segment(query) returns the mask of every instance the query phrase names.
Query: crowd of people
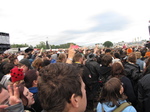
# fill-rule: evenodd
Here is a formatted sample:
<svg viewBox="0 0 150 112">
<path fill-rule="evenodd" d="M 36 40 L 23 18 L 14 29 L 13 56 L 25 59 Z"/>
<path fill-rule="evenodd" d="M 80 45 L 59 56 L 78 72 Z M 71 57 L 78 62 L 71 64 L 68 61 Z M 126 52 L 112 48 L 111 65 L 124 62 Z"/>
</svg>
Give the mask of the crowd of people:
<svg viewBox="0 0 150 112">
<path fill-rule="evenodd" d="M 0 54 L 0 112 L 22 112 L 26 111 L 33 112 L 122 112 L 149 112 L 150 100 L 150 50 L 145 48 L 140 48 L 136 49 L 131 47 L 123 48 L 105 48 L 101 49 L 97 46 L 93 49 L 74 49 L 70 47 L 68 50 L 62 51 L 58 53 L 57 51 L 38 51 L 20 52 L 12 54 L 6 53 Z"/>
</svg>

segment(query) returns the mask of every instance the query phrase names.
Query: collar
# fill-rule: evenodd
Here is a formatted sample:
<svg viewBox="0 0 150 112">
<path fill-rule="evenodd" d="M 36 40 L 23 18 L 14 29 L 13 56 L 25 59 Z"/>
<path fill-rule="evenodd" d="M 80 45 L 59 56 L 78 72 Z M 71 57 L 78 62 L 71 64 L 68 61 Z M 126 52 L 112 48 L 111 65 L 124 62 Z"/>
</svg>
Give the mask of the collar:
<svg viewBox="0 0 150 112">
<path fill-rule="evenodd" d="M 82 63 L 79 62 L 74 62 L 80 64 Z"/>
<path fill-rule="evenodd" d="M 29 88 L 29 91 L 32 93 L 37 93 L 38 92 L 38 88 L 36 87 L 33 87 Z"/>
</svg>

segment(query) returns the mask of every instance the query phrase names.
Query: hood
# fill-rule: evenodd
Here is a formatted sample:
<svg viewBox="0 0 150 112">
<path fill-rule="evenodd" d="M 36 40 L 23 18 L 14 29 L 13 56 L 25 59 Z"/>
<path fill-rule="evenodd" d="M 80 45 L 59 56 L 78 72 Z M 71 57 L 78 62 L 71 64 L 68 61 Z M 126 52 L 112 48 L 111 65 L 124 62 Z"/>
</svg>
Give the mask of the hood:
<svg viewBox="0 0 150 112">
<path fill-rule="evenodd" d="M 111 112 L 117 107 L 115 106 L 111 106 L 112 104 L 112 102 L 108 102 L 104 103 L 100 104 L 102 103 L 98 103 L 97 110 L 97 112 L 102 112 L 102 106 L 104 110 L 106 112 Z M 123 102 L 126 102 L 126 100 L 122 101 L 120 99 L 119 104 L 125 103 Z"/>
<path fill-rule="evenodd" d="M 110 74 L 111 68 L 112 67 L 108 67 L 102 66 L 100 68 L 100 74 L 104 75 L 108 73 L 109 74 Z"/>
</svg>

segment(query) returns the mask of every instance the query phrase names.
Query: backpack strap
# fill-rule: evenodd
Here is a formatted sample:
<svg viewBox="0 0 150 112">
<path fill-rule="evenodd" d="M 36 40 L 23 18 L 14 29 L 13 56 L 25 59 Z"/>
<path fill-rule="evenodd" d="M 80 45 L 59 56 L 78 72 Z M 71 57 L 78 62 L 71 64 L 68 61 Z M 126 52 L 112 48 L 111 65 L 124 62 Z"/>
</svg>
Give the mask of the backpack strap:
<svg viewBox="0 0 150 112">
<path fill-rule="evenodd" d="M 131 103 L 130 102 L 126 102 L 124 103 L 123 103 L 118 107 L 114 110 L 112 111 L 115 112 L 122 112 L 126 107 L 131 106 Z"/>
</svg>

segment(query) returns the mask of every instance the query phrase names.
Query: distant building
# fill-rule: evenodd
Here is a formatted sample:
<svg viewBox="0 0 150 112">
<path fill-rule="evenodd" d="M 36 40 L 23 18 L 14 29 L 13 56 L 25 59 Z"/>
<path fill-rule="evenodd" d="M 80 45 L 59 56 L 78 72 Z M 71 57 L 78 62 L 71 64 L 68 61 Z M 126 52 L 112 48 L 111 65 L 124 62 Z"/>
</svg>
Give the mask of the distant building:
<svg viewBox="0 0 150 112">
<path fill-rule="evenodd" d="M 9 37 L 9 33 L 0 32 L 0 53 L 3 53 L 5 50 L 10 49 L 10 42 Z"/>
</svg>

